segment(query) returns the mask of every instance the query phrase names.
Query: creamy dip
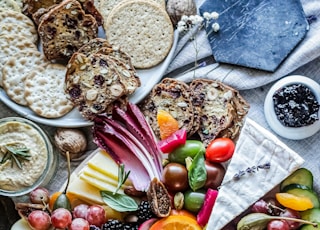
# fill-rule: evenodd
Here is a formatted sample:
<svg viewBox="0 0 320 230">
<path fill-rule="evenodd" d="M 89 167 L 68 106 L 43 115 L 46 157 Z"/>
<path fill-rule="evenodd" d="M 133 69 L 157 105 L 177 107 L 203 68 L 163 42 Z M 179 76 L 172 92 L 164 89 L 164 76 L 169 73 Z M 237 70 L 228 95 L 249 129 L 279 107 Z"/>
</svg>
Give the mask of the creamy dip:
<svg viewBox="0 0 320 230">
<path fill-rule="evenodd" d="M 22 166 L 21 170 L 14 161 L 12 164 L 11 160 L 7 160 L 4 164 L 0 164 L 0 189 L 10 191 L 17 191 L 33 185 L 39 178 L 43 173 L 46 167 L 48 159 L 48 152 L 46 144 L 44 139 L 42 135 L 35 128 L 28 124 L 16 121 L 11 121 L 0 124 L 0 146 L 3 146 L 12 144 L 16 144 L 24 146 L 29 149 L 28 155 L 30 155 L 29 160 L 20 160 Z M 0 152 L 0 160 L 3 158 L 4 154 Z"/>
</svg>

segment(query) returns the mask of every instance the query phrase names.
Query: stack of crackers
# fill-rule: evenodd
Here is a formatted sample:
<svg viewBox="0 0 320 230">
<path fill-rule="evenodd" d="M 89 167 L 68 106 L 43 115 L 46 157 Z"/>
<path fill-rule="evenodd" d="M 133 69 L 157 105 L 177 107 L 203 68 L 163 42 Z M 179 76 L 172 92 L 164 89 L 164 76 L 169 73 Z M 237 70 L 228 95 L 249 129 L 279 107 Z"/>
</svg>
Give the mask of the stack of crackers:
<svg viewBox="0 0 320 230">
<path fill-rule="evenodd" d="M 139 105 L 142 111 L 157 137 L 160 139 L 160 132 L 157 120 L 157 114 L 159 110 L 164 110 L 171 114 L 178 122 L 180 129 L 185 129 L 189 137 L 195 134 L 197 134 L 206 147 L 213 139 L 219 137 L 227 137 L 232 139 L 236 139 L 240 133 L 241 128 L 244 122 L 244 118 L 248 112 L 249 108 L 249 104 L 241 96 L 237 90 L 218 81 L 205 79 L 196 79 L 188 84 L 178 80 L 170 78 L 164 78 L 161 82 L 154 86 L 150 93 Z"/>
<path fill-rule="evenodd" d="M 50 63 L 38 49 L 38 35 L 37 30 L 32 20 L 21 12 L 22 3 L 11 0 L 1 0 L 0 17 L 0 84 L 3 88 L 10 99 L 20 105 L 27 106 L 33 111 L 40 116 L 48 118 L 55 118 L 63 116 L 73 108 L 73 103 L 67 99 L 63 86 L 66 69 L 64 65 Z"/>
<path fill-rule="evenodd" d="M 128 98 L 142 83 L 134 70 L 154 67 L 164 60 L 173 45 L 173 26 L 165 8 L 165 0 L 23 0 L 1 0 L 0 5 L 0 85 L 11 100 L 20 105 L 29 107 L 33 112 L 42 117 L 49 118 L 57 118 L 63 116 L 77 106 L 84 118 L 92 120 L 94 114 L 110 111 L 110 105 L 117 103 L 124 104 Z M 108 87 L 102 86 L 95 92 L 84 87 L 87 83 L 87 76 L 95 77 L 100 74 L 108 83 Z M 81 92 L 87 96 L 81 100 L 75 99 L 73 92 L 76 84 L 81 86 Z M 98 28 L 101 24 L 106 35 L 106 40 L 97 40 Z M 106 63 L 107 67 L 96 66 L 95 60 Z M 85 70 L 80 67 L 79 60 L 87 64 Z M 80 83 L 77 76 L 81 71 Z M 99 43 L 99 50 L 93 47 Z"/>
<path fill-rule="evenodd" d="M 97 114 L 105 113 L 108 114 L 112 114 L 112 109 L 115 104 L 119 106 L 126 106 L 128 96 L 134 92 L 141 84 L 140 80 L 136 73 L 135 69 L 132 64 L 131 59 L 126 53 L 113 47 L 104 39 L 100 38 L 93 39 L 78 50 L 78 52 L 74 53 L 68 63 L 66 77 L 66 87 L 65 89 L 68 94 L 69 98 L 78 108 L 83 117 L 89 120 L 93 120 Z"/>
</svg>

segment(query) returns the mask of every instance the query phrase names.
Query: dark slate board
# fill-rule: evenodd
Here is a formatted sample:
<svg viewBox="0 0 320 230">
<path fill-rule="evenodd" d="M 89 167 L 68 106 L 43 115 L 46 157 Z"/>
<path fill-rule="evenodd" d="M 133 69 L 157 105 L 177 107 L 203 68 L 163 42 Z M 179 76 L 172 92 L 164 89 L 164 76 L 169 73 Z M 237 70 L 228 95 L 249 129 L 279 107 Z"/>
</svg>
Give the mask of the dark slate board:
<svg viewBox="0 0 320 230">
<path fill-rule="evenodd" d="M 233 64 L 267 71 L 274 72 L 282 62 L 305 36 L 309 28 L 300 0 L 206 0 L 199 9 L 201 15 L 205 12 L 211 12 L 215 11 L 219 13 L 219 18 L 214 22 L 218 22 L 220 26 L 220 30 L 216 33 L 212 31 L 211 25 L 207 26 L 206 30 L 214 58 L 217 62 Z"/>
</svg>

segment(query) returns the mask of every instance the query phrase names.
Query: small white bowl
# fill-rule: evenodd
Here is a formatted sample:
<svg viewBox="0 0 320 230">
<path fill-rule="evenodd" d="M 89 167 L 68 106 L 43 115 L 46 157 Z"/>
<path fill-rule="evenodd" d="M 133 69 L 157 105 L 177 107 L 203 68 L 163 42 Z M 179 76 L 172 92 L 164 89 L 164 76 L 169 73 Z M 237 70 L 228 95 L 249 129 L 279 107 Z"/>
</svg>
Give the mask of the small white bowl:
<svg viewBox="0 0 320 230">
<path fill-rule="evenodd" d="M 320 130 L 320 120 L 315 121 L 313 124 L 307 126 L 301 127 L 287 127 L 282 124 L 278 119 L 275 112 L 274 107 L 274 103 L 272 98 L 276 91 L 286 86 L 294 84 L 302 84 L 311 89 L 316 98 L 319 103 L 320 101 L 320 85 L 316 82 L 308 77 L 297 75 L 293 75 L 281 79 L 274 84 L 270 89 L 266 97 L 264 105 L 264 111 L 266 119 L 271 129 L 279 135 L 285 138 L 295 140 L 300 140 L 312 136 Z M 320 118 L 320 111 L 319 109 L 318 114 Z"/>
</svg>

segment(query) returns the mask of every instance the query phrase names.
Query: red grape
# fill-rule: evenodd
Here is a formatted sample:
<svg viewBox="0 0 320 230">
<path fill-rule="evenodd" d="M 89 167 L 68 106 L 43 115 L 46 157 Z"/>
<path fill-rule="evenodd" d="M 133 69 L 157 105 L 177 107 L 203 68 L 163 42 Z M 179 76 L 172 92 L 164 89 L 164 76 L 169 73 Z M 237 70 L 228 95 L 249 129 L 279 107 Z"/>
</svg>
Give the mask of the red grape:
<svg viewBox="0 0 320 230">
<path fill-rule="evenodd" d="M 73 214 L 73 218 L 80 218 L 87 219 L 87 216 L 89 205 L 85 204 L 80 204 L 75 207 L 74 208 L 72 214 Z"/>
<path fill-rule="evenodd" d="M 40 187 L 39 187 L 31 191 L 29 195 L 31 203 L 38 204 L 45 204 L 49 203 L 50 196 L 49 192 L 46 188 Z"/>
<path fill-rule="evenodd" d="M 73 219 L 71 224 L 70 226 L 70 230 L 89 230 L 90 228 L 89 222 L 86 220 L 82 218 L 77 218 Z"/>
<path fill-rule="evenodd" d="M 287 222 L 283 220 L 273 220 L 269 222 L 267 228 L 267 230 L 290 230 L 289 226 Z"/>
<path fill-rule="evenodd" d="M 100 227 L 104 222 L 105 224 L 106 220 L 105 211 L 103 207 L 99 205 L 92 205 L 88 207 L 87 221 L 88 221 L 90 225 L 94 225 Z"/>
<path fill-rule="evenodd" d="M 258 213 L 263 213 L 268 214 L 268 205 L 266 201 L 265 203 L 265 201 L 261 199 L 261 200 L 258 201 L 254 203 L 252 207 L 251 208 L 251 212 Z"/>
<path fill-rule="evenodd" d="M 51 219 L 52 225 L 56 228 L 62 228 L 62 229 L 66 228 L 71 224 L 72 220 L 72 216 L 69 210 L 68 210 L 64 208 L 59 208 L 55 210 L 54 210 L 51 215 Z"/>
<path fill-rule="evenodd" d="M 285 209 L 285 211 L 280 213 L 280 216 L 283 217 L 288 217 L 293 218 L 300 219 L 301 217 L 299 212 L 291 209 Z M 292 221 L 286 220 L 287 224 L 288 223 L 290 230 L 295 230 L 299 228 L 300 227 L 300 223 L 296 221 Z"/>
<path fill-rule="evenodd" d="M 51 225 L 50 217 L 49 214 L 41 210 L 34 210 L 28 215 L 28 219 L 29 225 L 33 228 L 31 229 L 38 230 L 48 230 Z"/>
</svg>

